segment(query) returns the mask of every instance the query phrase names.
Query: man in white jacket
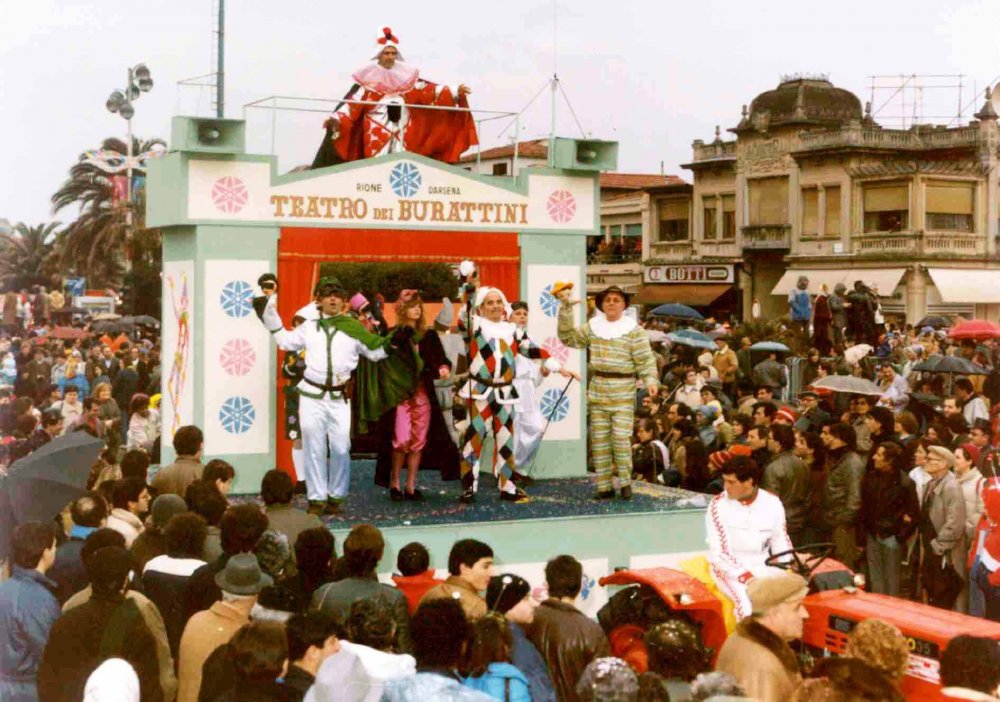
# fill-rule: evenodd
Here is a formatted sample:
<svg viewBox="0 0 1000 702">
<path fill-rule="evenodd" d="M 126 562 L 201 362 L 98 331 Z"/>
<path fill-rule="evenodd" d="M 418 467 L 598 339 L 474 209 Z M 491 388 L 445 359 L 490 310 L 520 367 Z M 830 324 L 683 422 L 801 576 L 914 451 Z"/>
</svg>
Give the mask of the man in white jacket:
<svg viewBox="0 0 1000 702">
<path fill-rule="evenodd" d="M 515 373 L 514 386 L 519 396 L 514 417 L 515 429 L 514 433 L 515 455 L 515 464 L 518 469 L 525 469 L 530 466 L 539 448 L 544 424 L 537 389 L 549 373 L 549 369 L 522 356 L 518 356 L 515 361 Z M 527 302 L 517 301 L 511 304 L 512 311 L 510 319 L 522 333 L 527 333 L 528 307 Z"/>
<path fill-rule="evenodd" d="M 755 578 L 771 574 L 776 570 L 764 564 L 771 554 L 776 554 L 793 549 L 786 531 L 784 507 L 778 497 L 758 487 L 762 471 L 750 457 L 734 456 L 722 468 L 724 491 L 713 498 L 706 513 L 706 530 L 709 549 L 708 559 L 713 579 L 722 593 L 732 600 L 737 621 L 750 615 L 752 611 L 747 590 L 748 583 Z M 791 560 L 790 555 L 781 560 Z"/>
</svg>

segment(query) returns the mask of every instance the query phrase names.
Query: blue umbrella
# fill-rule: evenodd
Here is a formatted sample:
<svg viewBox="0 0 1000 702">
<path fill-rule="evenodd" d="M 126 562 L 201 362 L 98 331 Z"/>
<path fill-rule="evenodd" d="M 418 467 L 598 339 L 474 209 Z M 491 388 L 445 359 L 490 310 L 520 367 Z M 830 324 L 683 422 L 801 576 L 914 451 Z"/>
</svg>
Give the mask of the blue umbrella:
<svg viewBox="0 0 1000 702">
<path fill-rule="evenodd" d="M 653 316 L 675 317 L 685 319 L 703 320 L 704 318 L 698 311 L 691 307 L 680 303 L 667 303 L 654 308 L 649 314 Z"/>
<path fill-rule="evenodd" d="M 713 350 L 716 348 L 714 343 L 710 340 L 703 340 L 681 335 L 676 332 L 667 333 L 667 337 L 672 343 L 700 349 Z"/>
<path fill-rule="evenodd" d="M 712 342 L 713 338 L 706 334 L 693 328 L 688 327 L 674 331 L 676 335 L 699 341 L 708 342 Z"/>
<path fill-rule="evenodd" d="M 778 352 L 790 352 L 790 348 L 780 342 L 766 341 L 754 343 L 749 349 L 753 351 Z"/>
</svg>

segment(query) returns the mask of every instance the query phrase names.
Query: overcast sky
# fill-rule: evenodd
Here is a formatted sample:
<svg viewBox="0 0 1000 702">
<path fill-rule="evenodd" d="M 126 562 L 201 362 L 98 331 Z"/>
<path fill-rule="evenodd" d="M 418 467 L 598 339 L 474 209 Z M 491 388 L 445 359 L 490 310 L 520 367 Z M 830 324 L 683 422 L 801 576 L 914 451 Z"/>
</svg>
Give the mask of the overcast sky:
<svg viewBox="0 0 1000 702">
<path fill-rule="evenodd" d="M 1000 74 L 1000 3 L 995 0 L 843 0 L 833 3 L 775 0 L 765 3 L 702 0 L 698 2 L 558 0 L 558 73 L 583 128 L 594 137 L 620 141 L 619 171 L 657 173 L 663 160 L 667 172 L 691 178 L 679 165 L 690 160 L 692 139 L 712 140 L 715 124 L 728 128 L 738 123 L 741 105 L 778 83 L 780 74 L 799 72 L 828 72 L 832 81 L 868 100 L 871 74 L 966 74 L 962 103 L 982 102 L 971 94 L 974 81 L 981 89 Z M 210 91 L 177 87 L 177 81 L 212 71 L 212 0 L 77 1 L 73 0 L 0 0 L 0 130 L 4 167 L 0 182 L 0 217 L 34 224 L 51 219 L 49 199 L 81 152 L 111 135 L 125 135 L 125 122 L 103 108 L 110 90 L 124 86 L 126 66 L 147 62 L 156 84 L 136 103 L 135 134 L 168 137 L 172 114 L 210 113 Z M 372 56 L 379 27 L 389 25 L 400 38 L 402 54 L 430 80 L 471 85 L 473 107 L 518 113 L 553 73 L 553 0 L 337 3 L 326 0 L 230 0 L 226 10 L 226 117 L 240 118 L 245 103 L 275 94 L 337 99 L 350 86 L 350 74 Z M 320 137 L 322 116 L 281 113 L 275 140 L 282 170 L 310 160 Z M 547 94 L 522 116 L 522 139 L 547 135 L 551 119 Z M 248 146 L 255 151 L 270 150 L 270 115 L 252 110 L 248 116 Z M 958 111 L 958 90 L 926 90 L 925 112 Z M 559 101 L 559 134 L 574 137 L 580 133 L 563 101 Z M 483 132 L 484 143 L 495 146 L 503 120 Z"/>
</svg>

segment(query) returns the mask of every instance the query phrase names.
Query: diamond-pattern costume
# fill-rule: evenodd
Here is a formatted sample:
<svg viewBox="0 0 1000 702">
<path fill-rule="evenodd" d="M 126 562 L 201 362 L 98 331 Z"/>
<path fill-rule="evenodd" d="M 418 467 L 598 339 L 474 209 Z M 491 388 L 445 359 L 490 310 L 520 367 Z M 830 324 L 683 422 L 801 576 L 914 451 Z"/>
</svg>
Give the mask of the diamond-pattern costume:
<svg viewBox="0 0 1000 702">
<path fill-rule="evenodd" d="M 610 323 L 600 311 L 583 326 L 574 327 L 572 306 L 563 302 L 558 312 L 558 334 L 560 341 L 573 348 L 588 348 L 590 379 L 588 394 L 590 438 L 593 464 L 596 472 L 598 494 L 613 491 L 613 467 L 617 467 L 621 487 L 629 485 L 632 468 L 631 437 L 633 427 L 637 376 L 648 387 L 659 386 L 656 365 L 647 334 L 634 320 L 626 316 Z"/>
<path fill-rule="evenodd" d="M 515 488 L 511 478 L 515 467 L 513 431 L 514 413 L 519 397 L 513 383 L 516 376 L 516 359 L 519 355 L 529 359 L 544 361 L 550 370 L 559 371 L 561 366 L 511 322 L 494 322 L 473 314 L 473 331 L 469 345 L 469 369 L 470 379 L 462 388 L 460 396 L 469 402 L 468 424 L 462 442 L 461 474 L 464 489 L 477 490 L 480 457 L 485 437 L 491 430 L 494 436 L 495 452 L 492 471 L 502 492 L 514 493 Z"/>
</svg>

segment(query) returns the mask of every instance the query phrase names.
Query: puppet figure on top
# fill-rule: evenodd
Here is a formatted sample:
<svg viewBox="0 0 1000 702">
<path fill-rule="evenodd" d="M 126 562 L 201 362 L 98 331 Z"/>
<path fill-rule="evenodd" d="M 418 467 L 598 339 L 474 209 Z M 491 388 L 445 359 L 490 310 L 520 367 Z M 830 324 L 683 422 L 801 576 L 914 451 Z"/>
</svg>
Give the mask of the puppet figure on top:
<svg viewBox="0 0 1000 702">
<path fill-rule="evenodd" d="M 468 108 L 467 96 L 472 91 L 462 83 L 456 86 L 440 85 L 421 79 L 416 68 L 405 63 L 399 48 L 399 40 L 389 27 L 383 27 L 376 41 L 377 51 L 372 62 L 352 74 L 354 83 L 342 102 L 325 122 L 326 136 L 313 163 L 313 168 L 403 151 L 407 151 L 450 163 L 456 162 L 462 153 L 478 143 L 475 124 L 470 112 L 432 109 L 426 106 Z"/>
</svg>

